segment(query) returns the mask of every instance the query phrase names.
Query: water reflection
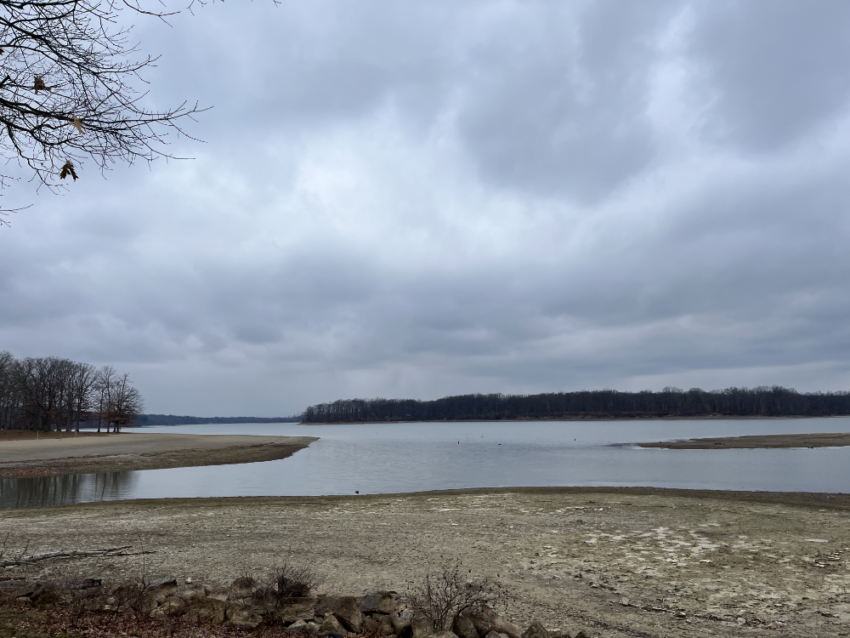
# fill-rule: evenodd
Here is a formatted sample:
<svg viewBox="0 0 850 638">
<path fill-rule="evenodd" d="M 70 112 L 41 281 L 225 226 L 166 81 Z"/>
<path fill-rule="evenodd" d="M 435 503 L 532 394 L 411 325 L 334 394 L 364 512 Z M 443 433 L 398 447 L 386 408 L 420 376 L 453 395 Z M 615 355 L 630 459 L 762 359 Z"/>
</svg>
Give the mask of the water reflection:
<svg viewBox="0 0 850 638">
<path fill-rule="evenodd" d="M 138 478 L 135 472 L 107 472 L 94 474 L 61 475 L 18 479 L 0 479 L 0 509 L 11 509 L 50 505 L 62 505 L 119 499 L 132 492 Z"/>
</svg>

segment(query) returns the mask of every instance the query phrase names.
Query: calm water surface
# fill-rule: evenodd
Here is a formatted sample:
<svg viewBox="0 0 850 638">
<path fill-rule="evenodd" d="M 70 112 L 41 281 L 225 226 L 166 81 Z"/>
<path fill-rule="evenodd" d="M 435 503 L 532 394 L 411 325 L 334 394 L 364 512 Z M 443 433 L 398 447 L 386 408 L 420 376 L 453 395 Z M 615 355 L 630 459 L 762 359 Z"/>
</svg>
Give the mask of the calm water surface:
<svg viewBox="0 0 850 638">
<path fill-rule="evenodd" d="M 146 428 L 135 431 L 206 434 L 296 435 L 316 436 L 321 438 L 290 458 L 262 463 L 20 479 L 0 479 L 0 509 L 124 499 L 179 497 L 310 495 L 405 492 L 473 487 L 534 486 L 644 486 L 738 490 L 850 492 L 850 448 L 761 450 L 672 450 L 636 448 L 634 442 L 714 436 L 824 432 L 850 432 L 850 418 L 819 419 L 691 421 L 531 422 L 374 424 L 335 426 L 305 426 L 294 424 L 204 425 Z"/>
</svg>

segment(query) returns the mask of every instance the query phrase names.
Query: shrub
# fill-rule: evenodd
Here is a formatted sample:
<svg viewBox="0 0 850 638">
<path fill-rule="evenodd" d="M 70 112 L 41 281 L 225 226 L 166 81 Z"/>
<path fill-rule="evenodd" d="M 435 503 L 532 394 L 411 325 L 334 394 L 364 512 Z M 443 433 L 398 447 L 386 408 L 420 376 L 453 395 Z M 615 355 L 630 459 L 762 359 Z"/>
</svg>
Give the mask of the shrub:
<svg viewBox="0 0 850 638">
<path fill-rule="evenodd" d="M 459 615 L 465 612 L 480 611 L 486 608 L 502 607 L 507 610 L 509 595 L 501 585 L 486 578 L 474 580 L 470 578 L 471 570 L 465 570 L 461 562 L 445 562 L 442 567 L 426 575 L 421 583 L 408 582 L 407 592 L 402 596 L 403 601 L 419 617 L 426 619 L 437 632 L 451 630 Z"/>
<path fill-rule="evenodd" d="M 283 565 L 272 570 L 272 579 L 277 592 L 278 598 L 283 599 L 308 596 L 312 590 L 319 584 L 320 580 L 309 568 L 296 566 L 285 563 Z"/>
</svg>

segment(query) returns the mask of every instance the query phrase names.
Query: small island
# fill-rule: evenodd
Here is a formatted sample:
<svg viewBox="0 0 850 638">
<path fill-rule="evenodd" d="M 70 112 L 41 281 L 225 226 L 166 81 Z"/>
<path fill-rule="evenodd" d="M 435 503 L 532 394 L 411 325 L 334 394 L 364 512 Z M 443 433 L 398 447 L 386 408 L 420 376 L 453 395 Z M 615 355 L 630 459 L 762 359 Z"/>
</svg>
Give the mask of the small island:
<svg viewBox="0 0 850 638">
<path fill-rule="evenodd" d="M 681 449 L 761 449 L 794 448 L 837 447 L 850 445 L 850 433 L 813 433 L 805 434 L 752 435 L 731 437 L 703 438 L 685 440 L 639 443 L 637 447 L 652 448 Z"/>
</svg>

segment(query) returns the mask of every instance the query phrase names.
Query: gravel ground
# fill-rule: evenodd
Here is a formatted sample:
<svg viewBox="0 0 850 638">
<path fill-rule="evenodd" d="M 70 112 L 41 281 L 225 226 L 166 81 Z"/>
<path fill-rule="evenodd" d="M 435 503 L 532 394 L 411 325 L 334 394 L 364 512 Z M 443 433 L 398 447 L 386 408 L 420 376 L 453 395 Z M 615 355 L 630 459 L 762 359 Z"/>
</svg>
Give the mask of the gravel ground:
<svg viewBox="0 0 850 638">
<path fill-rule="evenodd" d="M 71 573 L 115 579 L 166 575 L 224 585 L 244 573 L 260 574 L 285 561 L 309 567 L 324 577 L 323 590 L 357 595 L 383 588 L 399 590 L 445 561 L 461 560 L 474 574 L 500 580 L 516 597 L 506 616 L 523 627 L 536 618 L 549 627 L 572 631 L 582 628 L 597 636 L 850 636 L 850 497 L 843 495 L 744 493 L 635 489 L 544 488 L 533 489 L 477 490 L 374 496 L 199 499 L 109 502 L 61 508 L 0 511 L 0 539 L 8 534 L 8 548 L 89 549 L 130 544 L 157 552 L 145 557 L 48 561 L 32 567 L 7 570 L 4 577 L 22 574 L 43 578 Z"/>
</svg>

